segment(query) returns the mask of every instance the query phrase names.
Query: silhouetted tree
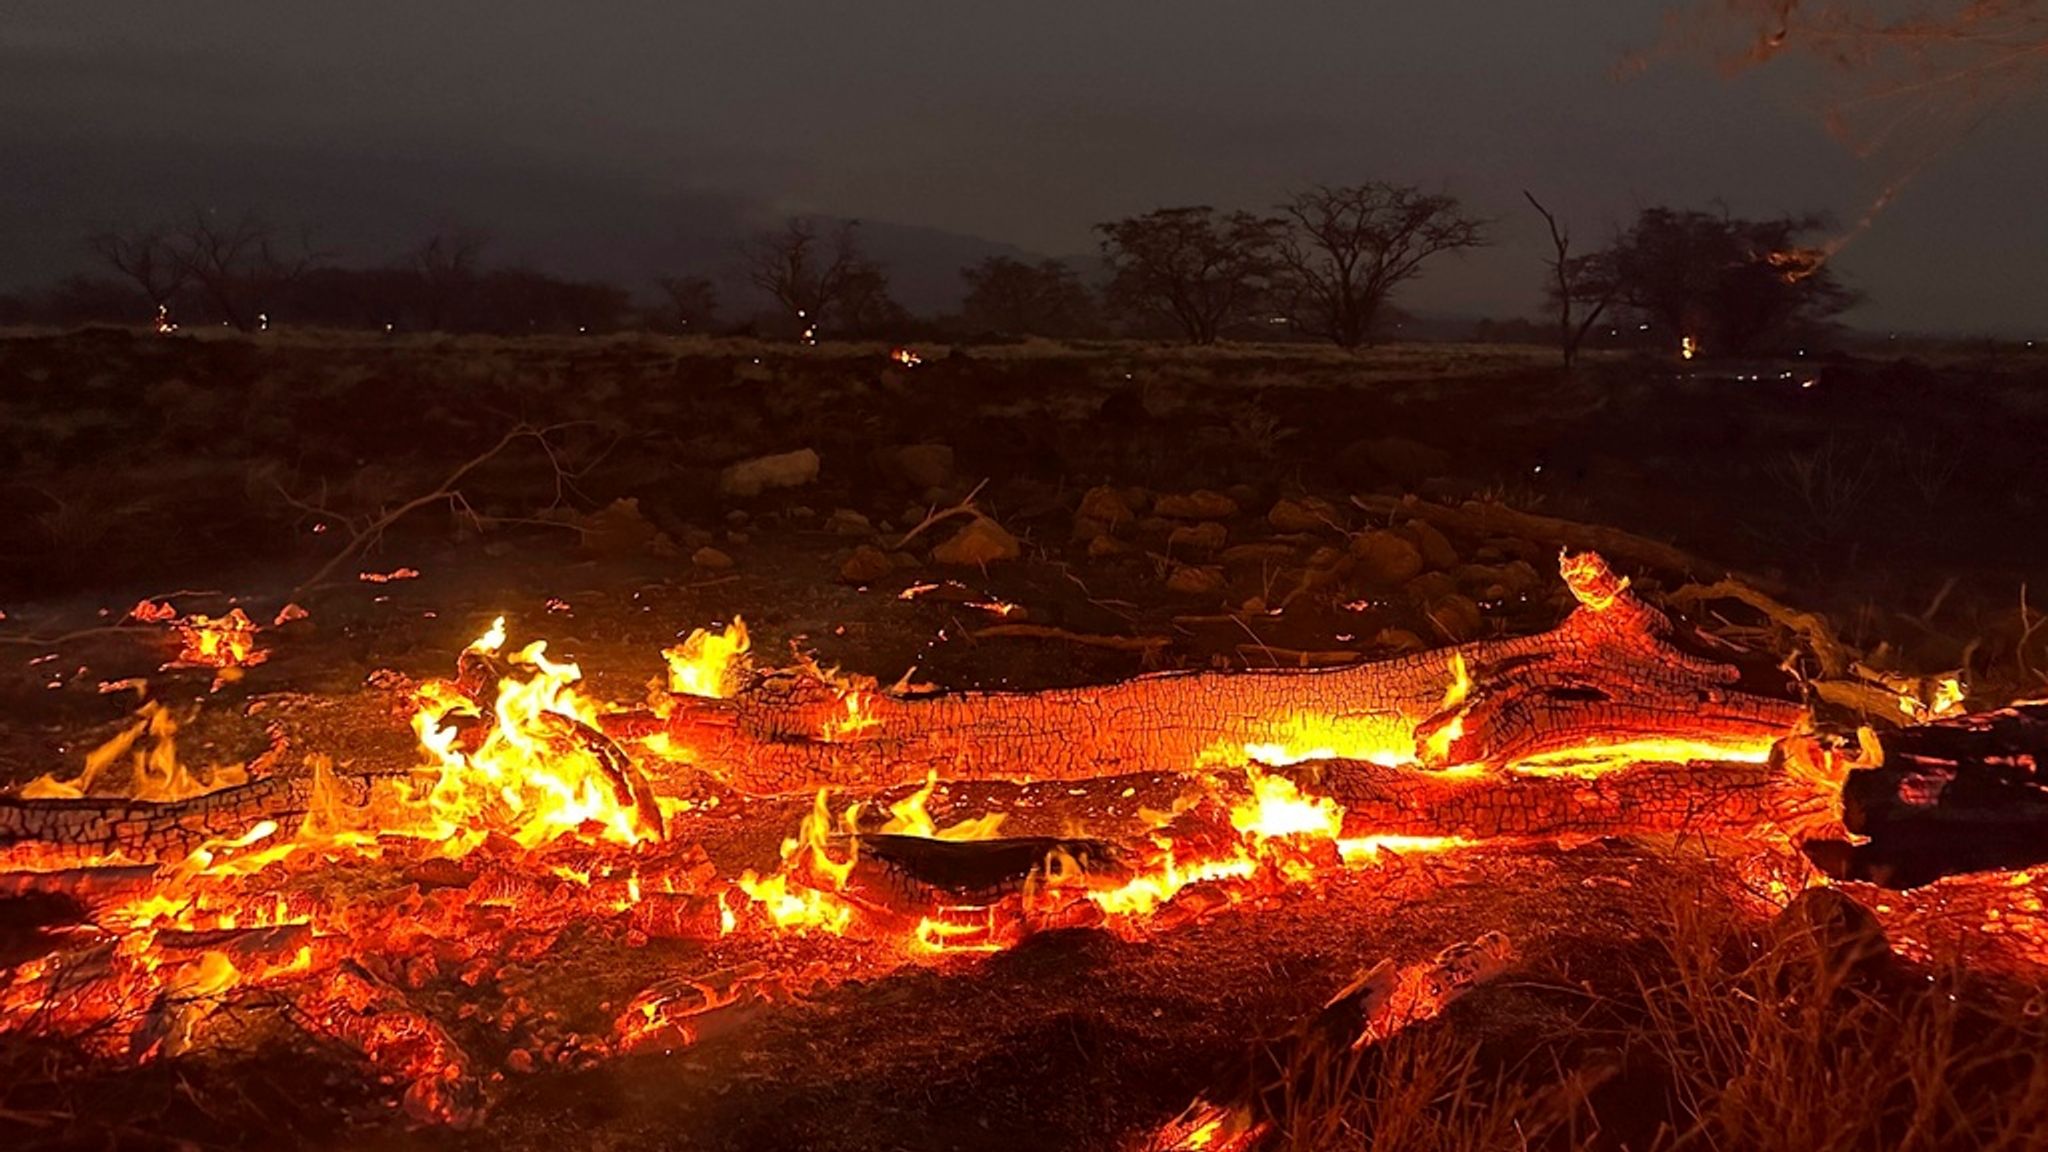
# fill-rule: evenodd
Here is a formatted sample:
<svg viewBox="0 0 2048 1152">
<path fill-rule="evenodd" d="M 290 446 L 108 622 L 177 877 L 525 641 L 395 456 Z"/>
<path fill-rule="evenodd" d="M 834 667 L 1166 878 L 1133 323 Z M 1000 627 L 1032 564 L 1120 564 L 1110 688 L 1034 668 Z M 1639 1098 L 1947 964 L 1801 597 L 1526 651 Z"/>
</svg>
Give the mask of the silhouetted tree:
<svg viewBox="0 0 2048 1152">
<path fill-rule="evenodd" d="M 1095 326 L 1095 305 L 1092 295 L 1067 263 L 1050 259 L 1033 264 L 1004 256 L 992 256 L 977 264 L 962 269 L 961 274 L 968 288 L 962 307 L 962 323 L 972 332 L 1000 332 L 1013 335 L 1068 336 L 1084 333 Z"/>
<path fill-rule="evenodd" d="M 1281 290 L 1296 328 L 1350 349 L 1369 339 L 1380 308 L 1398 285 L 1418 275 L 1422 262 L 1434 254 L 1485 245 L 1481 222 L 1464 214 L 1456 197 L 1425 193 L 1413 187 L 1376 182 L 1352 186 L 1320 186 L 1298 193 L 1279 207 L 1285 223 L 1279 234 L 1278 252 L 1285 270 Z"/>
<path fill-rule="evenodd" d="M 853 330 L 859 322 L 847 312 L 874 312 L 878 299 L 886 298 L 887 273 L 859 251 L 856 221 L 843 222 L 824 238 L 813 221 L 792 217 L 780 231 L 758 233 L 741 247 L 749 281 L 773 298 L 810 338 L 833 323 Z"/>
<path fill-rule="evenodd" d="M 1819 250 L 1801 245 L 1798 238 L 1824 224 L 1818 216 L 1801 216 L 1755 221 L 1696 211 L 1655 207 L 1641 211 L 1634 225 L 1601 255 L 1610 262 L 1621 300 L 1637 315 L 1679 336 L 1693 336 L 1708 353 L 1745 354 L 1828 320 L 1856 302 L 1857 295 L 1840 285 Z"/>
<path fill-rule="evenodd" d="M 1547 223 L 1554 253 L 1546 262 L 1550 272 L 1546 296 L 1557 313 L 1557 339 L 1565 368 L 1572 367 L 1588 333 L 1615 300 L 1620 290 L 1614 271 L 1611 252 L 1572 255 L 1569 229 L 1526 189 L 1522 194 Z"/>
<path fill-rule="evenodd" d="M 407 254 L 405 264 L 414 277 L 419 323 L 428 330 L 441 330 L 455 327 L 462 307 L 474 293 L 481 268 L 481 257 L 488 236 L 477 230 L 459 229 L 434 235 Z"/>
<path fill-rule="evenodd" d="M 1212 344 L 1228 324 L 1248 316 L 1265 294 L 1276 267 L 1274 245 L 1277 222 L 1239 210 L 1223 216 L 1207 205 L 1155 210 L 1147 214 L 1097 225 L 1104 254 L 1114 273 L 1107 294 L 1113 307 L 1128 315 L 1152 315 L 1173 322 L 1191 344 Z"/>
<path fill-rule="evenodd" d="M 254 213 L 246 213 L 229 225 L 210 212 L 195 208 L 174 234 L 171 242 L 176 258 L 222 321 L 244 330 L 253 327 L 268 303 L 319 263 L 320 257 L 302 236 L 290 252 L 270 225 Z"/>
<path fill-rule="evenodd" d="M 685 331 L 694 332 L 708 330 L 717 312 L 718 304 L 716 289 L 709 279 L 699 276 L 662 277 L 656 282 L 668 301 L 668 321 Z"/>
<path fill-rule="evenodd" d="M 190 271 L 159 227 L 138 227 L 118 230 L 104 230 L 87 237 L 88 248 L 104 263 L 136 286 L 147 300 L 151 312 L 159 316 L 167 316 L 174 299 L 190 277 Z"/>
</svg>

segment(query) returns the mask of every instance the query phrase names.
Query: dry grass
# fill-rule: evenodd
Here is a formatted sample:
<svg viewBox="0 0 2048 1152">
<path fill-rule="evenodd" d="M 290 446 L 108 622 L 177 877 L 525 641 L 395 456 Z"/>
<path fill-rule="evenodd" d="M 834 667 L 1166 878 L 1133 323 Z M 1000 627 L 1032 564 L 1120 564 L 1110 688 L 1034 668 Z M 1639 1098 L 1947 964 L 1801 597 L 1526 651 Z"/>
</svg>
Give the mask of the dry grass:
<svg viewBox="0 0 2048 1152">
<path fill-rule="evenodd" d="M 1527 1020 L 1500 1033 L 1498 990 L 1483 990 L 1450 1018 L 1420 1026 L 1365 1054 L 1298 1058 L 1266 1097 L 1277 1148 L 1434 1152 L 1576 1149 L 1651 1152 L 2011 1152 L 2048 1148 L 2048 1027 L 2040 997 L 1986 984 L 1955 964 L 1909 973 L 1885 962 L 1858 962 L 1852 951 L 1807 931 L 1757 932 L 1704 901 L 1675 905 L 1644 948 L 1589 1003 L 1580 991 L 1551 990 L 1568 1005 L 1542 1025 Z M 1489 1039 L 1474 1043 L 1459 1020 L 1466 1011 L 1488 1018 Z"/>
</svg>

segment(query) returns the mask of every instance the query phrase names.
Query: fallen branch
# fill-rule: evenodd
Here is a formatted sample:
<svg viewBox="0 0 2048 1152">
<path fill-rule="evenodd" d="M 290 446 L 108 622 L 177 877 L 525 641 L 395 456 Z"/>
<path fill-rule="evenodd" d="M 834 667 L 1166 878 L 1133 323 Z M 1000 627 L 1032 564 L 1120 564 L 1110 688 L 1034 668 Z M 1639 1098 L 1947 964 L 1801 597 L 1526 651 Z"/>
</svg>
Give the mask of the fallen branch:
<svg viewBox="0 0 2048 1152">
<path fill-rule="evenodd" d="M 991 625 L 968 633 L 974 639 L 1011 637 L 1052 640 L 1084 646 L 1131 652 L 1148 653 L 1170 646 L 1173 639 L 1162 636 L 1139 636 L 1131 637 L 1077 633 L 1059 627 L 1024 623 Z"/>
<path fill-rule="evenodd" d="M 1522 512 L 1496 503 L 1469 501 L 1456 507 L 1424 501 L 1412 495 L 1401 497 L 1353 495 L 1350 502 L 1358 509 L 1378 517 L 1408 516 L 1468 536 L 1493 536 L 1517 538 L 1572 551 L 1590 551 L 1637 566 L 1682 575 L 1719 579 L 1734 575 L 1729 570 L 1699 558 L 1677 547 L 1611 527 Z M 1751 576 L 1743 579 L 1753 586 L 1781 590 L 1776 583 Z"/>
</svg>

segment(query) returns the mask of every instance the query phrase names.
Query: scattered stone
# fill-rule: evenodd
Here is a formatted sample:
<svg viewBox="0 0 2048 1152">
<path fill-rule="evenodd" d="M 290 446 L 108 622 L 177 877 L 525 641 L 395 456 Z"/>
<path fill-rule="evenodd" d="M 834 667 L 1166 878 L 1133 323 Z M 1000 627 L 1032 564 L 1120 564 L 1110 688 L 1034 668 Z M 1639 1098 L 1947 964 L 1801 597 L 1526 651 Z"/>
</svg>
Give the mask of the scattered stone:
<svg viewBox="0 0 2048 1152">
<path fill-rule="evenodd" d="M 1428 568 L 1440 571 L 1445 571 L 1456 567 L 1460 561 L 1458 553 L 1447 537 L 1432 524 L 1421 520 L 1410 520 L 1402 525 L 1400 530 L 1416 544 Z"/>
<path fill-rule="evenodd" d="M 1456 578 L 1450 574 L 1438 571 L 1426 571 L 1406 584 L 1405 592 L 1414 603 L 1430 604 L 1444 597 L 1460 593 L 1461 587 Z"/>
<path fill-rule="evenodd" d="M 1420 651 L 1429 647 L 1420 636 L 1409 630 L 1397 628 L 1383 628 L 1374 636 L 1373 646 L 1397 653 Z"/>
<path fill-rule="evenodd" d="M 750 521 L 751 517 L 749 512 L 744 509 L 735 508 L 725 512 L 725 519 L 728 525 L 734 527 L 742 527 Z"/>
<path fill-rule="evenodd" d="M 1186 550 L 1208 553 L 1221 548 L 1227 540 L 1227 530 L 1223 524 L 1212 521 L 1205 521 L 1197 524 L 1176 526 L 1170 532 L 1168 538 L 1168 550 Z"/>
<path fill-rule="evenodd" d="M 895 568 L 895 564 L 888 555 L 872 545 L 861 545 L 855 549 L 841 567 L 840 574 L 844 581 L 855 584 L 868 584 L 890 574 Z"/>
<path fill-rule="evenodd" d="M 718 494 L 731 497 L 751 498 L 766 490 L 799 487 L 814 482 L 819 472 L 820 458 L 814 450 L 806 448 L 791 452 L 754 458 L 727 467 L 720 474 L 717 485 Z"/>
<path fill-rule="evenodd" d="M 1316 548 L 1310 555 L 1307 561 L 1307 566 L 1314 570 L 1328 571 L 1336 568 L 1345 558 L 1346 552 L 1331 545 L 1324 545 Z"/>
<path fill-rule="evenodd" d="M 1295 546 L 1282 542 L 1273 541 L 1239 544 L 1225 549 L 1219 557 L 1225 565 L 1293 565 L 1299 561 Z"/>
<path fill-rule="evenodd" d="M 1224 575 L 1221 567 L 1209 566 L 1182 565 L 1175 568 L 1168 578 L 1166 586 L 1169 591 L 1190 596 L 1213 596 L 1221 593 L 1225 585 Z"/>
<path fill-rule="evenodd" d="M 1083 519 L 1097 521 L 1110 528 L 1132 521 L 1135 515 L 1132 505 L 1118 489 L 1105 485 L 1092 488 L 1085 493 L 1076 512 L 1077 521 Z"/>
<path fill-rule="evenodd" d="M 915 569 L 921 567 L 923 562 L 914 554 L 908 551 L 897 551 L 889 554 L 889 558 L 893 566 L 898 569 Z"/>
<path fill-rule="evenodd" d="M 638 554 L 651 550 L 657 541 L 665 541 L 666 537 L 643 515 L 636 498 L 621 498 L 592 514 L 575 518 L 572 522 L 581 534 L 581 546 L 586 551 L 607 556 L 621 556 Z"/>
<path fill-rule="evenodd" d="M 726 542 L 736 545 L 744 545 L 750 542 L 751 534 L 745 531 L 737 530 L 729 530 L 725 536 Z"/>
<path fill-rule="evenodd" d="M 1235 515 L 1238 510 L 1237 502 L 1221 492 L 1204 489 L 1188 493 L 1164 495 L 1157 500 L 1153 510 L 1156 515 L 1167 518 L 1185 520 L 1223 520 Z"/>
<path fill-rule="evenodd" d="M 1431 602 L 1426 609 L 1427 616 L 1451 643 L 1463 643 L 1477 638 L 1484 629 L 1484 619 L 1477 605 L 1470 599 L 1460 594 L 1450 593 Z"/>
<path fill-rule="evenodd" d="M 681 533 L 679 543 L 682 549 L 692 552 L 699 548 L 711 545 L 715 541 L 715 536 L 710 530 L 696 526 L 691 526 L 684 529 Z"/>
<path fill-rule="evenodd" d="M 1340 524 L 1335 507 L 1327 501 L 1312 497 L 1306 497 L 1299 500 L 1284 498 L 1276 502 L 1267 514 L 1268 521 L 1276 531 L 1292 533 L 1329 531 L 1333 524 Z"/>
<path fill-rule="evenodd" d="M 1134 550 L 1132 546 L 1105 533 L 1095 537 L 1088 542 L 1087 556 L 1097 559 L 1124 555 Z"/>
<path fill-rule="evenodd" d="M 1108 534 L 1111 530 L 1109 525 L 1105 522 L 1091 517 L 1077 516 L 1074 521 L 1072 539 L 1076 542 L 1086 543 Z"/>
<path fill-rule="evenodd" d="M 955 452 L 951 446 L 942 444 L 914 444 L 895 449 L 889 456 L 893 471 L 916 488 L 925 489 L 944 487 L 954 480 Z"/>
<path fill-rule="evenodd" d="M 875 528 L 866 515 L 851 509 L 841 508 L 836 510 L 826 519 L 824 527 L 835 535 L 864 537 L 873 535 Z"/>
<path fill-rule="evenodd" d="M 1421 551 L 1409 538 L 1394 531 L 1375 529 L 1362 533 L 1351 541 L 1348 552 L 1358 563 L 1358 574 L 1369 583 L 1377 587 L 1394 588 L 1405 584 L 1421 573 L 1424 565 Z"/>
<path fill-rule="evenodd" d="M 704 570 L 718 572 L 729 571 L 735 567 L 735 561 L 730 555 L 718 549 L 708 546 L 697 549 L 691 556 L 692 564 Z"/>
<path fill-rule="evenodd" d="M 977 516 L 951 538 L 934 548 L 931 554 L 934 561 L 947 564 L 979 567 L 995 561 L 1015 559 L 1021 554 L 1021 546 L 1015 537 L 993 520 L 984 516 Z"/>
<path fill-rule="evenodd" d="M 806 505 L 796 505 L 786 509 L 785 518 L 792 520 L 809 520 L 817 517 L 817 512 L 812 508 Z"/>
<path fill-rule="evenodd" d="M 1765 929 L 1766 943 L 1782 957 L 1816 963 L 1826 971 L 1843 974 L 1881 969 L 1894 957 L 1880 921 L 1869 909 L 1836 888 L 1820 887 L 1803 890 Z"/>
</svg>

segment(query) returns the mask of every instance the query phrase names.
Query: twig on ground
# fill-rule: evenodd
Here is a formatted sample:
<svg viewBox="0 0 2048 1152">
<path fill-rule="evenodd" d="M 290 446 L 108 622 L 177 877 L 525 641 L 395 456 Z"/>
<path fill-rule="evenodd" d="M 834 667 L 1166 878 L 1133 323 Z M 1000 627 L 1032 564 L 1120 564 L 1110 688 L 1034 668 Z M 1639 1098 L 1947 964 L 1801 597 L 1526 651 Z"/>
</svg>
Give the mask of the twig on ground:
<svg viewBox="0 0 2048 1152">
<path fill-rule="evenodd" d="M 975 504 L 975 499 L 988 482 L 985 478 L 973 488 L 963 500 L 943 510 L 933 509 L 916 525 L 902 535 L 892 547 L 891 551 L 900 550 L 910 541 L 927 530 L 949 519 L 963 515 L 982 515 L 981 511 Z"/>
</svg>

